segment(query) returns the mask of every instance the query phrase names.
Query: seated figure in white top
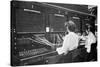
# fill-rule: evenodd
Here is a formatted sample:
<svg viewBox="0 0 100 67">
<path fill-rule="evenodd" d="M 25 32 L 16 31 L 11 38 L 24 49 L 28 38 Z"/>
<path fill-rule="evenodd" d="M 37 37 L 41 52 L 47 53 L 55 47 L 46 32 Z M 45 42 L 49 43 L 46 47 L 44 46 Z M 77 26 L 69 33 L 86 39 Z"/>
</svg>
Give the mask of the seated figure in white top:
<svg viewBox="0 0 100 67">
<path fill-rule="evenodd" d="M 90 53 L 91 49 L 91 45 L 94 43 L 96 43 L 96 38 L 94 34 L 90 31 L 90 27 L 92 26 L 88 25 L 89 26 L 87 32 L 88 36 L 87 34 L 86 39 L 87 37 L 86 42 L 85 48 L 87 48 L 87 52 Z"/>
<path fill-rule="evenodd" d="M 60 56 L 61 53 L 62 54 L 66 55 L 69 51 L 76 49 L 78 46 L 79 40 L 79 36 L 75 33 L 76 27 L 75 23 L 74 22 L 70 20 L 69 22 L 68 20 L 68 25 L 67 23 L 66 28 L 68 33 L 69 34 L 65 35 L 62 47 L 56 49 L 56 50 Z"/>
</svg>

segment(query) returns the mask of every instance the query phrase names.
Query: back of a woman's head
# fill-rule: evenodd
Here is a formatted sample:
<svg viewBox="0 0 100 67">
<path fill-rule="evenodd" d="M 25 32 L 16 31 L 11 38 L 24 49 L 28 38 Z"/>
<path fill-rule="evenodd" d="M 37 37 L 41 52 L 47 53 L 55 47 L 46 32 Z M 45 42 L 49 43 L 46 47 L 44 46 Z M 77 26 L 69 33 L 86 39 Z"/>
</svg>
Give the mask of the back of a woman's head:
<svg viewBox="0 0 100 67">
<path fill-rule="evenodd" d="M 69 31 L 74 32 L 76 31 L 76 24 L 71 20 L 69 20 L 67 26 L 69 30 Z"/>
</svg>

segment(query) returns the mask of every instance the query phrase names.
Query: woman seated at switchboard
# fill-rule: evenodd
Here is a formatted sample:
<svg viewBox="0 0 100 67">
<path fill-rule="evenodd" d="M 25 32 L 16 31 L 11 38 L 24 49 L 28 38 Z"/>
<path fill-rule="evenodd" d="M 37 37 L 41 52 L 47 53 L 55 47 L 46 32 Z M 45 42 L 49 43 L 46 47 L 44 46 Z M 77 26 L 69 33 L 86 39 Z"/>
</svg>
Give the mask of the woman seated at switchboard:
<svg viewBox="0 0 100 67">
<path fill-rule="evenodd" d="M 75 33 L 76 27 L 75 23 L 71 20 L 69 20 L 66 26 L 66 28 L 68 33 L 69 34 L 65 35 L 62 47 L 56 49 L 56 51 L 57 51 L 60 56 L 61 54 L 61 58 L 63 58 L 64 60 L 64 62 L 69 62 L 67 63 L 72 62 L 74 61 L 75 54 L 76 56 L 77 54 L 77 50 L 76 50 L 78 46 L 79 42 L 79 36 Z M 63 59 L 61 59 L 61 60 L 62 60 Z"/>
<path fill-rule="evenodd" d="M 81 48 L 86 50 L 84 50 L 84 53 L 81 54 L 82 57 L 85 57 L 85 60 L 84 61 L 90 61 L 92 58 L 91 57 L 92 55 L 91 55 L 91 47 L 96 45 L 94 43 L 96 43 L 96 38 L 95 35 L 91 31 L 92 28 L 91 28 L 92 26 L 90 24 L 86 24 L 87 27 L 86 27 L 87 28 L 86 31 L 84 31 L 82 36 L 80 38 L 82 40 L 80 44 L 80 46 L 85 46 Z M 93 47 L 93 51 L 95 49 L 95 47 Z M 86 35 L 83 34 L 86 33 Z M 91 46 L 92 45 L 92 46 Z M 93 52 L 92 52 L 93 53 Z M 94 54 L 95 54 L 95 53 Z M 84 54 L 84 55 L 83 55 Z M 85 56 L 84 56 L 85 55 Z M 91 56 L 90 55 L 91 55 Z"/>
<path fill-rule="evenodd" d="M 85 44 L 85 47 L 88 54 L 88 57 L 87 57 L 88 59 L 87 59 L 89 61 L 96 58 L 94 58 L 96 53 L 96 46 L 97 44 L 96 44 L 96 36 L 93 34 L 92 29 L 93 29 L 92 26 L 90 24 L 86 24 L 88 29 L 86 31 L 88 35 L 86 36 L 86 44 Z M 93 57 L 94 56 L 94 57 Z M 93 58 L 92 57 L 93 57 Z"/>
</svg>

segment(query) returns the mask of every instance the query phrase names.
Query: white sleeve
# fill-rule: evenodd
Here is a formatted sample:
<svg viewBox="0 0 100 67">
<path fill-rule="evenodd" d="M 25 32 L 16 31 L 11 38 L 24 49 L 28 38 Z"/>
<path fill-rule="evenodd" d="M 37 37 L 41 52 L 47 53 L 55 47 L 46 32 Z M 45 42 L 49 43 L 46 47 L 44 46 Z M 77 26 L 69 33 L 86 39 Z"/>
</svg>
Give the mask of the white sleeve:
<svg viewBox="0 0 100 67">
<path fill-rule="evenodd" d="M 64 53 L 62 49 L 62 47 L 60 47 L 55 50 L 57 51 L 59 55 Z"/>
<path fill-rule="evenodd" d="M 66 54 L 67 53 L 70 41 L 70 36 L 69 38 L 67 34 L 64 39 L 62 47 L 58 48 L 57 49 L 58 54 L 64 54 L 62 53 Z"/>
<path fill-rule="evenodd" d="M 92 36 L 93 43 L 96 43 L 96 38 L 94 34 L 92 33 L 91 32 Z"/>
</svg>

